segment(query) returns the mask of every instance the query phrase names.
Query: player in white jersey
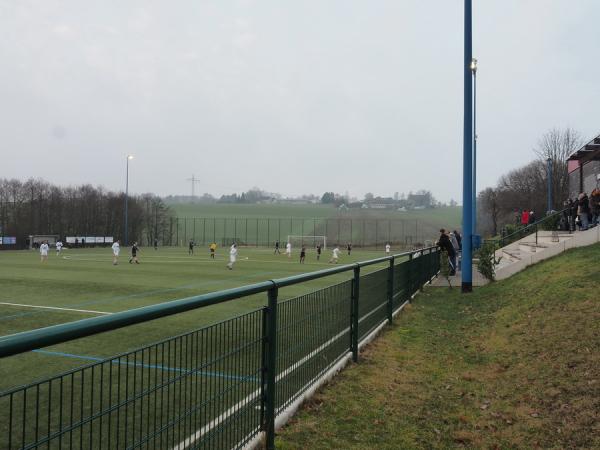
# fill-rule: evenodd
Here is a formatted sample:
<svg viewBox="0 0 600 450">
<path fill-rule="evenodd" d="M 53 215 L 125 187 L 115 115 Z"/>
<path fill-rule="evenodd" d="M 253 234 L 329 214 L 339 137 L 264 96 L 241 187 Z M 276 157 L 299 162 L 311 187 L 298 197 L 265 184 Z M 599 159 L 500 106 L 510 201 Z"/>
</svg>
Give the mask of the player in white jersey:
<svg viewBox="0 0 600 450">
<path fill-rule="evenodd" d="M 331 260 L 330 258 L 329 263 L 332 263 L 337 264 L 338 262 L 339 255 L 340 251 L 338 246 L 336 245 L 333 250 Z"/>
<path fill-rule="evenodd" d="M 120 241 L 118 240 L 114 242 L 112 246 L 113 256 L 113 265 L 117 265 L 120 251 Z"/>
<path fill-rule="evenodd" d="M 43 263 L 47 261 L 48 255 L 49 246 L 46 240 L 40 246 L 39 251 L 40 249 L 41 262 Z"/>
<path fill-rule="evenodd" d="M 230 251 L 229 262 L 226 267 L 230 270 L 232 270 L 233 266 L 236 261 L 237 257 L 237 252 L 238 252 L 236 244 L 235 243 L 231 246 Z"/>
<path fill-rule="evenodd" d="M 63 246 L 63 244 L 60 240 L 56 242 L 56 252 L 57 256 L 60 256 Z"/>
<path fill-rule="evenodd" d="M 385 252 L 386 254 L 390 254 L 391 250 L 391 245 L 388 243 L 386 243 L 385 248 Z"/>
<path fill-rule="evenodd" d="M 288 258 L 291 258 L 291 252 L 292 246 L 290 242 L 289 241 L 286 245 L 286 249 L 285 252 Z"/>
</svg>

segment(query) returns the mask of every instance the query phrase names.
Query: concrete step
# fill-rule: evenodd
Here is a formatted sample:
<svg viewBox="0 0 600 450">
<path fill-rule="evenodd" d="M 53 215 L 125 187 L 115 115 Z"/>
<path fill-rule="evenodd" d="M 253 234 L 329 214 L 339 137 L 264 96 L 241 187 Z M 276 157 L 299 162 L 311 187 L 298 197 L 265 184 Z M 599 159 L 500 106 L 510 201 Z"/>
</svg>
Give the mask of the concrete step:
<svg viewBox="0 0 600 450">
<path fill-rule="evenodd" d="M 503 257 L 506 261 L 506 258 L 512 262 L 519 261 L 521 260 L 521 255 L 519 250 L 513 249 L 508 249 L 504 248 L 503 250 L 502 248 Z"/>
<path fill-rule="evenodd" d="M 523 252 L 530 253 L 534 253 L 538 251 L 540 251 L 548 247 L 548 245 L 541 243 L 538 240 L 538 244 L 534 243 L 536 242 L 531 243 L 527 242 L 520 242 L 519 245 L 519 250 Z"/>
</svg>

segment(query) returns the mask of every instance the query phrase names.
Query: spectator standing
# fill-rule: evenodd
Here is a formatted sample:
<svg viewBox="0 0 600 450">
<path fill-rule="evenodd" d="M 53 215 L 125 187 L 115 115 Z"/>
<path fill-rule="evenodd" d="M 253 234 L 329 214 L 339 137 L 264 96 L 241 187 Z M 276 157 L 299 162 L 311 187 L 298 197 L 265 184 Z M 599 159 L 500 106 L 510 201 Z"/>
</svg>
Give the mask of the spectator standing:
<svg viewBox="0 0 600 450">
<path fill-rule="evenodd" d="M 592 215 L 592 225 L 596 225 L 600 224 L 600 188 L 595 188 L 591 194 L 590 203 Z"/>
<path fill-rule="evenodd" d="M 527 226 L 529 222 L 529 211 L 527 210 L 523 210 L 521 216 L 521 225 L 523 226 Z"/>
<path fill-rule="evenodd" d="M 448 258 L 450 266 L 450 271 L 449 276 L 453 276 L 456 275 L 456 253 L 453 246 L 451 241 L 445 229 L 440 229 L 440 236 L 437 245 L 444 251 L 448 254 Z"/>
<path fill-rule="evenodd" d="M 578 210 L 581 226 L 581 230 L 584 231 L 588 229 L 589 223 L 589 218 L 588 216 L 590 212 L 589 203 L 589 198 L 585 192 L 579 195 L 579 206 Z"/>
</svg>

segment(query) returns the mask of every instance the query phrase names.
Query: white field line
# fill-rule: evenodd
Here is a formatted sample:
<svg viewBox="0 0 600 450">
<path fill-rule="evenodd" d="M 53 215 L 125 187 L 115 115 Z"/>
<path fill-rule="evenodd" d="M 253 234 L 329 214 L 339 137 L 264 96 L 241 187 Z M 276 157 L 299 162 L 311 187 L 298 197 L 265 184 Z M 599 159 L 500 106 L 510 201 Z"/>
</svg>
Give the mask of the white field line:
<svg viewBox="0 0 600 450">
<path fill-rule="evenodd" d="M 242 407 L 250 402 L 260 395 L 260 388 L 233 406 L 186 439 L 173 448 L 173 450 L 181 450 L 185 449 L 237 411 Z M 287 376 L 325 348 L 332 344 L 345 334 L 350 332 L 350 327 L 346 327 L 345 329 L 315 349 L 310 352 L 304 357 L 288 367 L 276 377 L 276 382 Z M 362 341 L 363 344 L 371 340 L 370 336 L 375 334 L 388 322 L 386 320 Z M 360 319 L 359 323 L 366 319 L 375 311 L 372 311 Z M 404 306 L 404 304 L 397 310 L 396 315 Z"/>
<path fill-rule="evenodd" d="M 78 309 L 59 307 L 44 306 L 23 304 L 4 302 L 0 302 L 0 305 L 3 305 L 19 307 L 34 308 L 54 310 L 69 311 L 87 313 L 105 315 L 110 315 L 114 313 L 92 310 Z"/>
<path fill-rule="evenodd" d="M 186 439 L 173 448 L 173 450 L 183 450 L 189 446 L 229 417 L 251 401 L 260 396 L 261 390 L 257 388 L 257 390 L 233 406 Z M 290 366 L 276 377 L 276 382 L 280 380 L 286 376 L 323 349 L 330 345 L 350 330 L 350 328 L 348 327 L 305 356 Z"/>
<path fill-rule="evenodd" d="M 171 450 L 184 450 L 195 442 L 204 435 L 224 421 L 247 404 L 259 396 L 261 390 L 258 389 L 217 417 L 174 447 Z M 276 382 L 293 371 L 324 348 L 330 345 L 346 333 L 350 333 L 350 327 L 346 327 L 345 329 L 308 354 L 300 360 L 290 366 L 276 377 Z M 374 338 L 388 322 L 385 320 L 365 337 L 359 344 L 359 349 L 374 339 Z M 405 301 L 402 305 L 393 312 L 393 317 L 400 313 L 409 302 Z M 359 320 L 361 322 L 375 312 L 375 310 L 370 312 Z M 285 410 L 293 408 L 295 411 L 299 405 L 295 402 Z M 339 363 L 344 361 L 344 365 L 347 361 L 346 356 Z M 419 292 L 418 290 L 410 297 L 412 298 Z M 333 368 L 328 371 L 328 374 L 333 371 Z M 337 369 L 338 364 L 334 365 Z M 335 372 L 339 371 L 338 368 Z"/>
</svg>

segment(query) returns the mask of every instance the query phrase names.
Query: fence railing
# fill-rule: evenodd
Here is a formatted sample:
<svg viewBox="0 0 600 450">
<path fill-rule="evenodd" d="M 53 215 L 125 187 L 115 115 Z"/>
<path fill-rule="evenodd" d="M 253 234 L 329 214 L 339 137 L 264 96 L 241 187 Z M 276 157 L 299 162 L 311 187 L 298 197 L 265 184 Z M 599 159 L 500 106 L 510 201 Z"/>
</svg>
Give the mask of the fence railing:
<svg viewBox="0 0 600 450">
<path fill-rule="evenodd" d="M 511 233 L 495 239 L 489 239 L 484 242 L 486 243 L 496 245 L 496 248 L 502 248 L 527 236 L 535 233 L 535 244 L 538 244 L 538 229 L 547 230 L 555 230 L 558 220 L 563 216 L 565 212 L 569 211 L 569 207 L 560 211 L 553 212 L 534 222 L 525 226 L 520 227 L 515 231 Z"/>
<path fill-rule="evenodd" d="M 242 315 L 35 382 L 0 393 L 0 449 L 42 449 L 139 449 L 240 448 L 259 438 L 265 438 L 267 448 L 274 448 L 275 419 L 345 357 L 358 361 L 359 344 L 384 324 L 392 321 L 393 314 L 439 271 L 439 255 L 436 247 L 426 249 L 217 292 L 26 332 L 0 338 L 0 358 L 6 357 L 96 334 L 260 293 L 267 293 L 267 305 Z M 278 289 L 346 272 L 351 278 L 318 290 L 283 301 L 278 300 Z M 385 266 L 361 275 L 361 269 L 378 264 Z"/>
<path fill-rule="evenodd" d="M 187 245 L 191 239 L 199 245 L 206 246 L 213 242 L 228 246 L 234 241 L 247 246 L 272 246 L 277 241 L 284 242 L 288 235 L 307 236 L 326 236 L 328 243 L 344 245 L 350 242 L 356 247 L 373 247 L 380 248 L 389 242 L 395 246 L 413 247 L 418 246 L 429 236 L 434 236 L 438 228 L 432 223 L 418 219 L 337 218 L 303 218 L 299 217 L 277 218 L 212 217 L 208 218 L 198 217 L 173 217 L 158 237 L 162 245 Z M 308 238 L 305 242 L 308 245 L 314 245 L 319 241 Z"/>
</svg>

